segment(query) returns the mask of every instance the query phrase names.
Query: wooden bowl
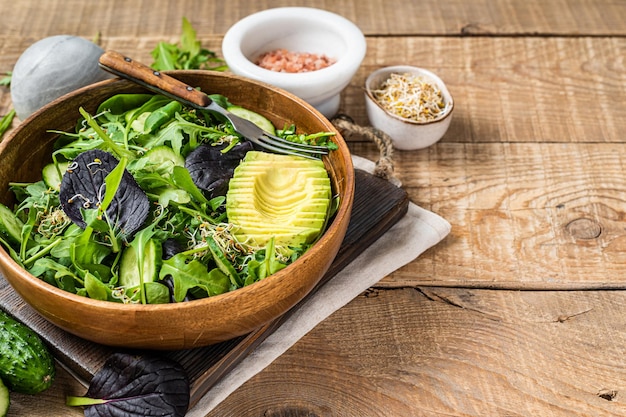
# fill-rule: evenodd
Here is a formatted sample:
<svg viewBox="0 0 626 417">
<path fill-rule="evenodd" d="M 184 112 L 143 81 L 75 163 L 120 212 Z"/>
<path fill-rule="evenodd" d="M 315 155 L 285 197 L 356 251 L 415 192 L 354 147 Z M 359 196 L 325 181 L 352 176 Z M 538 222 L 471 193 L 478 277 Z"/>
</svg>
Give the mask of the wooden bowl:
<svg viewBox="0 0 626 417">
<path fill-rule="evenodd" d="M 94 300 L 61 290 L 31 275 L 14 262 L 4 249 L 0 250 L 0 270 L 6 279 L 23 299 L 49 321 L 71 333 L 94 342 L 119 347 L 157 349 L 185 349 L 209 345 L 246 334 L 285 313 L 312 290 L 330 266 L 339 249 L 348 226 L 354 193 L 354 173 L 348 148 L 340 134 L 328 120 L 304 101 L 289 93 L 262 83 L 227 74 L 204 71 L 171 71 L 171 75 L 205 91 L 224 95 L 232 102 L 249 108 L 266 116 L 278 127 L 293 123 L 303 132 L 334 131 L 339 149 L 324 158 L 334 191 L 340 198 L 340 207 L 328 229 L 316 244 L 295 262 L 272 276 L 246 287 L 214 297 L 173 304 L 149 305 L 123 304 Z M 34 114 L 17 127 L 0 145 L 0 201 L 11 207 L 15 199 L 7 184 L 11 182 L 32 182 L 40 179 L 42 166 L 51 161 L 52 145 L 57 136 L 51 130 L 72 131 L 79 117 L 80 106 L 93 115 L 99 103 L 115 94 L 145 92 L 142 87 L 125 80 L 113 79 L 83 88 L 58 99 Z"/>
</svg>

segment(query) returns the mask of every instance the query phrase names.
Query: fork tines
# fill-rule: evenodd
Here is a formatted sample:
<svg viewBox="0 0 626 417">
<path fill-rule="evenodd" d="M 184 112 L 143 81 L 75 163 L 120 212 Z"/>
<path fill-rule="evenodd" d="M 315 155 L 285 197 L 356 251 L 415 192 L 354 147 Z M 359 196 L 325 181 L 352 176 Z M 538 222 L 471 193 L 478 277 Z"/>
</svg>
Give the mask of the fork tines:
<svg viewBox="0 0 626 417">
<path fill-rule="evenodd" d="M 289 141 L 282 138 L 263 133 L 255 138 L 247 138 L 262 147 L 268 150 L 279 153 L 288 154 L 312 158 L 317 158 L 328 153 L 328 147 L 298 143 Z"/>
</svg>

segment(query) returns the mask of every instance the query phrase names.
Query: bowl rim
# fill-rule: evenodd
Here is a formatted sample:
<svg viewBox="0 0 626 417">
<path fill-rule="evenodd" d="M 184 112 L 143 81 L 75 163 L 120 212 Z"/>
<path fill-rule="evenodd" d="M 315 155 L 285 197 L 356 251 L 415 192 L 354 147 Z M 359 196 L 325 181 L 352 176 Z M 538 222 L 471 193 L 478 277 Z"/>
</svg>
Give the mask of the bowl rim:
<svg viewBox="0 0 626 417">
<path fill-rule="evenodd" d="M 424 68 L 407 65 L 394 65 L 380 68 L 370 73 L 365 82 L 365 92 L 366 98 L 381 110 L 388 116 L 395 120 L 414 126 L 424 126 L 441 123 L 451 116 L 454 110 L 455 104 L 452 96 L 443 80 L 433 72 Z M 387 77 L 393 73 L 408 73 L 419 75 L 423 75 L 431 79 L 431 81 L 435 82 L 442 92 L 442 95 L 448 105 L 448 110 L 442 115 L 432 120 L 422 122 L 409 119 L 399 116 L 385 109 L 375 98 L 372 92 L 372 83 L 382 75 Z"/>
<path fill-rule="evenodd" d="M 222 53 L 228 66 L 236 67 L 236 71 L 247 77 L 258 79 L 287 88 L 300 85 L 304 82 L 311 84 L 325 82 L 342 74 L 352 74 L 360 65 L 365 56 L 367 47 L 365 36 L 356 24 L 341 15 L 326 10 L 310 7 L 279 7 L 263 10 L 244 17 L 229 28 L 224 36 L 222 43 Z M 246 57 L 241 50 L 240 46 L 245 36 L 260 26 L 271 25 L 272 20 L 288 17 L 292 20 L 301 19 L 309 22 L 318 19 L 324 22 L 324 27 L 336 29 L 335 33 L 339 34 L 349 45 L 347 54 L 341 57 L 332 65 L 318 70 L 299 73 L 290 73 L 273 71 L 259 66 Z"/>
<path fill-rule="evenodd" d="M 340 229 L 343 222 L 349 222 L 354 194 L 354 170 L 350 152 L 344 138 L 336 127 L 314 107 L 295 95 L 276 86 L 257 80 L 234 74 L 222 72 L 208 72 L 204 70 L 172 70 L 163 72 L 173 76 L 188 74 L 193 75 L 204 75 L 231 78 L 256 85 L 261 88 L 273 90 L 287 96 L 311 112 L 320 120 L 328 123 L 328 128 L 335 133 L 336 143 L 341 151 L 341 158 L 346 167 L 346 176 L 344 180 L 347 200 L 340 202 L 339 208 L 334 214 L 332 221 L 323 234 L 314 245 L 295 261 L 279 271 L 259 281 L 244 287 L 218 295 L 179 303 L 155 304 L 126 304 L 93 299 L 66 291 L 35 277 L 14 261 L 3 245 L 0 245 L 0 264 L 20 277 L 29 281 L 37 287 L 59 296 L 67 301 L 77 303 L 84 306 L 88 305 L 109 310 L 121 310 L 133 313 L 145 313 L 153 310 L 164 311 L 174 310 L 181 311 L 192 309 L 199 305 L 224 303 L 230 299 L 245 293 L 261 292 L 264 287 L 271 285 L 299 265 L 308 262 L 315 254 L 314 248 L 320 248 L 328 244 L 333 230 Z M 30 121 L 66 100 L 70 99 L 95 89 L 104 88 L 111 84 L 119 83 L 123 86 L 128 85 L 137 85 L 130 81 L 118 78 L 111 78 L 83 87 L 66 94 L 50 102 L 33 113 L 12 130 L 0 144 L 0 156 L 22 130 L 27 126 Z M 329 158 L 325 154 L 323 158 Z"/>
</svg>

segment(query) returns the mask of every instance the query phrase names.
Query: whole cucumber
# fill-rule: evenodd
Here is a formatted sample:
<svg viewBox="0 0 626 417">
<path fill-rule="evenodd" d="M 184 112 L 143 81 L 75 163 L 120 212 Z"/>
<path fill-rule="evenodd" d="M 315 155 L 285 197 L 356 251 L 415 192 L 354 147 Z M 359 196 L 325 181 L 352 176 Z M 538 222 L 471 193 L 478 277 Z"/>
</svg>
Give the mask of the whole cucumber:
<svg viewBox="0 0 626 417">
<path fill-rule="evenodd" d="M 55 377 L 55 362 L 50 352 L 39 336 L 31 329 L 14 319 L 0 309 L 0 378 L 11 391 L 26 394 L 36 394 L 50 387 Z"/>
<path fill-rule="evenodd" d="M 4 384 L 2 380 L 0 378 L 0 417 L 6 417 L 9 408 L 10 402 L 10 394 L 8 389 Z"/>
</svg>

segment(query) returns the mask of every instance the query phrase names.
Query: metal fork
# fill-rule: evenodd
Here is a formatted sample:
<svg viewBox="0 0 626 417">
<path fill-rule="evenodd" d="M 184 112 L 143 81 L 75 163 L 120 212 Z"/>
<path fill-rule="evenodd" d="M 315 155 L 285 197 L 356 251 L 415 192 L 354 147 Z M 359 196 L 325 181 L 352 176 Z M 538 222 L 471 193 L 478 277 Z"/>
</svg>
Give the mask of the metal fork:
<svg viewBox="0 0 626 417">
<path fill-rule="evenodd" d="M 99 58 L 99 64 L 101 68 L 116 75 L 134 82 L 154 92 L 167 96 L 193 108 L 201 110 L 220 114 L 231 122 L 235 131 L 251 142 L 271 152 L 295 155 L 313 158 L 318 158 L 329 152 L 326 147 L 291 142 L 266 132 L 255 124 L 232 113 L 217 104 L 206 94 L 162 72 L 154 70 L 148 66 L 114 51 L 107 51 Z"/>
</svg>

